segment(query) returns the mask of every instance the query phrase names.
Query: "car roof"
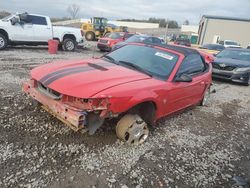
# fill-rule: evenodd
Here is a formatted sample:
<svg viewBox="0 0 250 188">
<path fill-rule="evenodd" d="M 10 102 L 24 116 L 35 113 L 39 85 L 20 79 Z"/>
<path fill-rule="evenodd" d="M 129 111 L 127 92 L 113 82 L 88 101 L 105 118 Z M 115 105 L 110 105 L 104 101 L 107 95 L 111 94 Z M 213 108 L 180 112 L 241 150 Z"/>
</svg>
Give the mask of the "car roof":
<svg viewBox="0 0 250 188">
<path fill-rule="evenodd" d="M 246 52 L 250 52 L 250 49 L 240 48 L 227 48 L 223 50 L 228 50 L 239 51 Z"/>
<path fill-rule="evenodd" d="M 201 46 L 219 46 L 224 47 L 224 45 L 218 44 L 211 44 L 207 43 L 209 44 L 204 44 Z"/>
<path fill-rule="evenodd" d="M 155 44 L 145 43 L 153 46 L 156 46 L 167 49 L 175 51 L 180 53 L 184 55 L 185 56 L 187 56 L 191 54 L 197 54 L 201 55 L 200 54 L 197 50 L 190 48 L 179 46 L 174 45 L 162 44 Z"/>
</svg>

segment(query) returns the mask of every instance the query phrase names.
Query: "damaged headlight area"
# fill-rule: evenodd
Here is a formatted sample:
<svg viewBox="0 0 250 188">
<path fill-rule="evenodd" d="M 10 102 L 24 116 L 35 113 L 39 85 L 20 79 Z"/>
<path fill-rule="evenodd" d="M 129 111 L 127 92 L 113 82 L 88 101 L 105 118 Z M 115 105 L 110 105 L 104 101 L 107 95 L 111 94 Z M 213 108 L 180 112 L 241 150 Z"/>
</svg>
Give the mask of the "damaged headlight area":
<svg viewBox="0 0 250 188">
<path fill-rule="evenodd" d="M 80 98 L 64 95 L 63 95 L 61 100 L 62 100 L 63 103 L 67 104 L 76 108 L 88 110 L 87 111 L 99 110 L 103 110 L 108 109 L 110 103 L 108 98 L 87 98 L 89 99 Z"/>
<path fill-rule="evenodd" d="M 107 97 L 93 98 L 81 98 L 65 95 L 45 86 L 42 84 L 32 79 L 23 84 L 23 91 L 31 97 L 40 103 L 43 108 L 57 118 L 63 122 L 75 131 L 85 128 L 92 134 L 103 124 L 105 118 L 110 116 L 109 108 L 110 104 L 109 99 L 111 99 Z"/>
</svg>

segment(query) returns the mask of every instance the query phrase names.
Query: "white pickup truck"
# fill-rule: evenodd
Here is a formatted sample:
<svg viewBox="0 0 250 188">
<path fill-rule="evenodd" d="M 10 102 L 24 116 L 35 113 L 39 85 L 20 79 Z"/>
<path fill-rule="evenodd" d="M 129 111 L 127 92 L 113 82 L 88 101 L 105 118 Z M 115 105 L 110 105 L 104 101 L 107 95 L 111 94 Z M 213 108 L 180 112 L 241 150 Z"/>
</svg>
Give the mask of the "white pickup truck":
<svg viewBox="0 0 250 188">
<path fill-rule="evenodd" d="M 49 17 L 40 15 L 24 13 L 20 14 L 16 14 L 12 15 L 0 20 L 0 50 L 5 49 L 9 45 L 41 45 L 48 44 L 48 40 L 53 39 L 58 40 L 63 49 L 66 51 L 74 51 L 76 47 L 84 44 L 83 38 L 83 34 L 80 29 L 69 27 L 57 26 L 53 26 Z"/>
</svg>

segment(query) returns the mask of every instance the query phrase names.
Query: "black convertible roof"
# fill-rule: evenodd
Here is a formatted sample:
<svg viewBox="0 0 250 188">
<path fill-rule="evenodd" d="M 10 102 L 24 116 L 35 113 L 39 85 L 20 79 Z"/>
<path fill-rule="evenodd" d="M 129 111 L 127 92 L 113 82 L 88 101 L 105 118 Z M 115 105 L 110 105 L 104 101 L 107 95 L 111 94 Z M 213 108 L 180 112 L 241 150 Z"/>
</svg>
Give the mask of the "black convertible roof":
<svg viewBox="0 0 250 188">
<path fill-rule="evenodd" d="M 181 53 L 185 56 L 187 56 L 191 54 L 198 54 L 200 53 L 196 50 L 191 48 L 179 46 L 174 45 L 162 44 L 149 44 L 148 42 L 148 45 L 156 46 L 161 47 L 167 49 L 168 49 Z"/>
</svg>

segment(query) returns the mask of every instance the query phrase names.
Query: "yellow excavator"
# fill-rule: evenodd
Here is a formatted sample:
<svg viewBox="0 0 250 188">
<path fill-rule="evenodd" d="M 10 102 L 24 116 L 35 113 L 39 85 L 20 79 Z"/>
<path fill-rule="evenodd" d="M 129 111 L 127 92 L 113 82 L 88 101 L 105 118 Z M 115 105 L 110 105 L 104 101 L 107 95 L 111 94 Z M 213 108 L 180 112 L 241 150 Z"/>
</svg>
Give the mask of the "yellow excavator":
<svg viewBox="0 0 250 188">
<path fill-rule="evenodd" d="M 105 35 L 108 33 L 115 32 L 127 32 L 127 27 L 123 27 L 125 26 L 118 27 L 114 25 L 109 25 L 108 22 L 107 18 L 101 17 L 93 17 L 90 22 L 84 23 L 82 24 L 81 29 L 84 33 L 86 40 L 91 41 L 92 41 L 96 40 Z"/>
</svg>

